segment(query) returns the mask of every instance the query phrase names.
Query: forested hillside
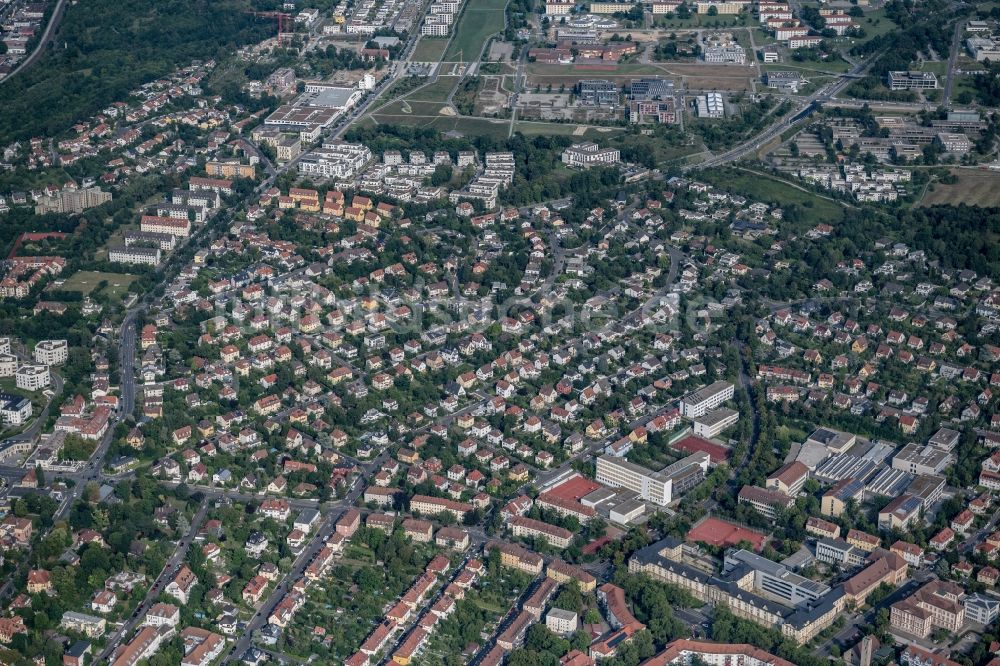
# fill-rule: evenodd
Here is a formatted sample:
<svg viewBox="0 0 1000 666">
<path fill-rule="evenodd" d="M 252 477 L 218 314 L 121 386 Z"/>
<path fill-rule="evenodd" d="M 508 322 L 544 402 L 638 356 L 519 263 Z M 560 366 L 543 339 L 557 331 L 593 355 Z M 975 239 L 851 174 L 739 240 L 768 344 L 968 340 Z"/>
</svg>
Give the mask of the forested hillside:
<svg viewBox="0 0 1000 666">
<path fill-rule="evenodd" d="M 0 144 L 40 135 L 57 136 L 78 120 L 90 116 L 112 102 L 123 99 L 138 85 L 163 75 L 198 58 L 206 59 L 230 54 L 240 45 L 259 40 L 274 32 L 274 24 L 245 13 L 250 4 L 242 0 L 84 0 L 69 4 L 55 39 L 40 62 L 0 86 Z"/>
</svg>

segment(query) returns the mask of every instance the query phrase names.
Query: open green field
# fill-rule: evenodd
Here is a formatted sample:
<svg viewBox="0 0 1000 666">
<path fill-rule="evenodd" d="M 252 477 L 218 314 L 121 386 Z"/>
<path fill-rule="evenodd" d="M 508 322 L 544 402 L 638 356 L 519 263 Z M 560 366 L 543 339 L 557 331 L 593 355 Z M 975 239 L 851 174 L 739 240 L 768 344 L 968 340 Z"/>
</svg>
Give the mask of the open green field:
<svg viewBox="0 0 1000 666">
<path fill-rule="evenodd" d="M 752 22 L 749 13 L 743 11 L 739 14 L 710 16 L 706 14 L 692 14 L 688 19 L 672 18 L 663 18 L 657 17 L 654 21 L 654 27 L 673 28 L 707 28 L 739 26 L 749 26 Z"/>
<path fill-rule="evenodd" d="M 851 38 L 844 40 L 851 44 L 858 43 L 864 43 L 876 37 L 897 29 L 898 26 L 891 20 L 886 17 L 884 9 L 879 9 L 874 11 L 866 12 L 863 18 L 857 20 L 858 23 L 865 32 L 865 37 L 861 39 Z"/>
<path fill-rule="evenodd" d="M 939 204 L 956 204 L 963 203 L 970 206 L 991 207 L 1000 206 L 1000 173 L 989 171 L 976 171 L 965 169 L 954 169 L 950 172 L 958 177 L 958 182 L 953 184 L 934 183 L 932 192 L 930 187 L 918 205 L 923 206 L 929 206 Z"/>
<path fill-rule="evenodd" d="M 435 81 L 415 91 L 406 97 L 408 101 L 423 101 L 443 103 L 459 81 L 459 77 L 449 77 L 441 76 Z"/>
<path fill-rule="evenodd" d="M 478 61 L 484 45 L 490 36 L 502 30 L 504 25 L 504 11 L 508 0 L 467 0 L 465 8 L 454 29 L 455 33 L 451 43 L 445 54 L 444 60 L 470 62 Z"/>
<path fill-rule="evenodd" d="M 436 112 L 432 114 L 400 113 L 376 113 L 369 116 L 370 120 L 378 124 L 404 124 L 411 127 L 427 129 L 434 129 L 440 132 L 457 132 L 465 136 L 490 136 L 496 138 L 506 139 L 509 135 L 510 129 L 510 121 L 501 119 L 497 120 L 464 116 L 454 116 L 442 114 Z M 439 103 L 436 107 L 441 108 Z"/>
<path fill-rule="evenodd" d="M 448 43 L 448 39 L 443 37 L 433 37 L 423 36 L 415 48 L 411 60 L 417 62 L 439 62 L 444 53 Z"/>
<path fill-rule="evenodd" d="M 373 114 L 375 116 L 390 116 L 403 115 L 424 116 L 437 115 L 445 106 L 440 102 L 433 102 L 402 99 L 391 103 Z"/>
<path fill-rule="evenodd" d="M 737 193 L 759 201 L 772 202 L 780 206 L 795 204 L 802 206 L 805 211 L 805 219 L 811 222 L 836 222 L 843 217 L 844 210 L 840 204 L 820 197 L 810 192 L 801 190 L 790 184 L 767 174 L 736 169 L 703 171 L 699 178 L 719 187 L 724 190 Z"/>
<path fill-rule="evenodd" d="M 915 67 L 912 69 L 918 69 L 925 72 L 933 72 L 940 78 L 946 76 L 948 63 L 945 61 L 924 61 L 919 67 Z"/>
<path fill-rule="evenodd" d="M 623 130 L 619 128 L 604 128 L 588 127 L 570 123 L 553 123 L 530 121 L 515 121 L 515 131 L 528 136 L 544 135 L 549 136 L 570 136 L 576 139 L 595 140 L 619 135 Z"/>
<path fill-rule="evenodd" d="M 136 276 L 127 274 L 110 273 L 86 271 L 80 271 L 65 279 L 61 288 L 66 291 L 76 291 L 86 295 L 92 294 L 102 282 L 108 283 L 100 291 L 114 299 L 120 299 L 126 294 L 131 283 L 135 281 Z"/>
</svg>

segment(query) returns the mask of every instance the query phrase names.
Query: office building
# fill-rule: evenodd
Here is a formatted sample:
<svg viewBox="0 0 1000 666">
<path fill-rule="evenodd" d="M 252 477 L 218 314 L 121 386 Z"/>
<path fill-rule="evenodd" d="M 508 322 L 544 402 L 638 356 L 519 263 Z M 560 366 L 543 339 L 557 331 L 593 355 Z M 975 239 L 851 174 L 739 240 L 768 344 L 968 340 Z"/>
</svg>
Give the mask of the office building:
<svg viewBox="0 0 1000 666">
<path fill-rule="evenodd" d="M 936 74 L 932 72 L 908 71 L 890 71 L 887 76 L 887 84 L 890 90 L 921 90 L 936 89 L 938 85 Z"/>
<path fill-rule="evenodd" d="M 634 101 L 647 101 L 673 99 L 674 95 L 674 83 L 671 79 L 655 78 L 644 78 L 631 81 L 629 91 L 630 98 Z"/>
<path fill-rule="evenodd" d="M 864 563 L 869 556 L 868 552 L 854 546 L 841 539 L 822 538 L 817 541 L 815 553 L 817 560 L 827 563 L 849 568 L 859 566 Z"/>
<path fill-rule="evenodd" d="M 625 459 L 604 454 L 597 458 L 596 469 L 596 482 L 612 487 L 625 488 L 634 492 L 642 499 L 661 506 L 667 506 L 672 500 L 672 482 L 670 478 L 660 473 L 630 462 Z"/>
<path fill-rule="evenodd" d="M 610 81 L 598 79 L 596 80 L 589 79 L 580 81 L 577 85 L 577 93 L 580 104 L 591 106 L 614 106 L 618 105 L 620 96 L 618 86 Z"/>
<path fill-rule="evenodd" d="M 983 593 L 975 593 L 965 597 L 963 603 L 965 611 L 965 616 L 969 621 L 984 625 L 992 625 L 1000 615 L 1000 598 Z"/>
<path fill-rule="evenodd" d="M 912 443 L 902 448 L 893 458 L 891 467 L 917 475 L 941 475 L 947 467 L 953 463 L 953 456 L 945 450 L 932 446 L 922 446 Z"/>
<path fill-rule="evenodd" d="M 980 62 L 990 61 L 993 62 L 1000 62 L 1000 42 L 991 38 L 973 37 L 966 40 L 966 46 L 971 56 L 976 60 Z"/>
<path fill-rule="evenodd" d="M 718 119 L 724 117 L 724 104 L 722 95 L 719 93 L 711 92 L 696 97 L 696 112 L 698 117 Z"/>
<path fill-rule="evenodd" d="M 737 423 L 739 419 L 739 412 L 728 408 L 717 408 L 693 420 L 693 429 L 695 435 L 708 439 L 714 438 Z"/>
<path fill-rule="evenodd" d="M 679 586 L 706 603 L 724 604 L 737 616 L 764 626 L 777 629 L 786 637 L 801 643 L 807 642 L 833 623 L 846 606 L 843 586 L 830 588 L 792 573 L 784 566 L 742 551 L 730 551 L 722 571 L 714 574 L 685 561 L 684 542 L 668 537 L 634 553 L 628 564 L 630 573 L 645 573 L 654 579 Z"/>
<path fill-rule="evenodd" d="M 733 398 L 734 394 L 734 384 L 724 381 L 718 381 L 710 385 L 693 392 L 683 397 L 680 403 L 681 415 L 688 418 L 696 418 L 704 416 L 708 411 L 720 406 L 725 402 Z"/>
<path fill-rule="evenodd" d="M 703 58 L 706 63 L 717 64 L 731 64 L 744 65 L 746 61 L 746 53 L 742 46 L 734 45 L 725 46 L 715 45 L 706 47 L 703 52 Z"/>
</svg>

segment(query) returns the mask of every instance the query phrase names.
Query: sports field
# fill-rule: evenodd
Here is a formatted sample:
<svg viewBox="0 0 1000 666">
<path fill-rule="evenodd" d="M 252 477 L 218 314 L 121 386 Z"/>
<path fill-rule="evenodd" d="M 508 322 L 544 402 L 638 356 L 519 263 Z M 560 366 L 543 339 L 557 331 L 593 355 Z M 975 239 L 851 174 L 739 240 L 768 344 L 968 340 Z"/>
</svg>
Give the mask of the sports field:
<svg viewBox="0 0 1000 666">
<path fill-rule="evenodd" d="M 127 290 L 129 285 L 136 279 L 134 275 L 86 271 L 80 271 L 67 278 L 62 286 L 63 291 L 79 291 L 85 295 L 89 294 L 103 282 L 107 283 L 104 288 L 111 294 L 116 295 Z"/>
<path fill-rule="evenodd" d="M 743 541 L 749 541 L 758 552 L 763 546 L 766 540 L 766 535 L 730 522 L 712 517 L 708 517 L 689 531 L 686 539 L 690 542 L 702 542 L 710 545 L 724 547 L 734 546 Z"/>
</svg>

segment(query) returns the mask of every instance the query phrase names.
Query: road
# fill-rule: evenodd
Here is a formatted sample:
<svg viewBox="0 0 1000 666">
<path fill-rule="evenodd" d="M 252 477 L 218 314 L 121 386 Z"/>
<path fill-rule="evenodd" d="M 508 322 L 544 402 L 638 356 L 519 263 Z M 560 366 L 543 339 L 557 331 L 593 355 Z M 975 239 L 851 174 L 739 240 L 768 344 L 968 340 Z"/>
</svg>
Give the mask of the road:
<svg viewBox="0 0 1000 666">
<path fill-rule="evenodd" d="M 756 405 L 754 391 L 752 387 L 752 380 L 749 374 L 749 363 L 746 357 L 746 349 L 744 344 L 737 340 L 731 342 L 737 349 L 740 359 L 741 366 L 739 372 L 737 384 L 740 390 L 744 391 L 748 400 L 752 414 L 752 431 L 750 440 L 744 459 L 733 465 L 733 478 L 737 477 L 742 470 L 752 458 L 754 450 L 759 443 L 760 433 L 760 415 Z"/>
<path fill-rule="evenodd" d="M 43 54 L 45 49 L 52 39 L 63 17 L 66 5 L 66 0 L 57 0 L 57 3 L 52 13 L 48 24 L 42 34 L 34 50 L 12 70 L 8 76 L 0 80 L 0 85 L 12 79 L 19 73 L 34 65 Z"/>
<path fill-rule="evenodd" d="M 949 105 L 953 88 L 956 64 L 961 42 L 961 38 L 965 23 L 964 19 L 956 22 L 950 49 L 946 79 L 942 95 L 942 103 L 945 107 Z"/>
<path fill-rule="evenodd" d="M 95 659 L 95 663 L 102 663 L 109 660 L 111 654 L 123 639 L 132 635 L 132 631 L 140 624 L 159 595 L 176 573 L 185 559 L 188 551 L 204 521 L 210 505 L 205 501 L 192 519 L 190 528 L 178 543 L 173 553 L 148 591 L 143 600 L 125 623 L 108 638 L 105 647 Z"/>
<path fill-rule="evenodd" d="M 870 65 L 866 62 L 856 64 L 849 72 L 840 75 L 838 81 L 822 87 L 807 97 L 797 97 L 798 105 L 780 119 L 745 142 L 725 152 L 710 158 L 700 163 L 684 166 L 685 171 L 719 166 L 739 160 L 759 149 L 807 116 L 809 108 L 815 103 L 825 103 L 835 97 L 862 74 Z M 873 54 L 868 62 L 873 62 L 878 56 Z"/>
</svg>

